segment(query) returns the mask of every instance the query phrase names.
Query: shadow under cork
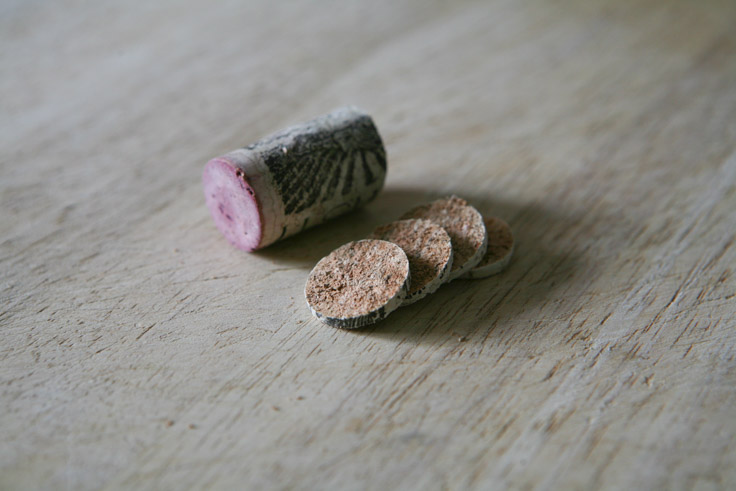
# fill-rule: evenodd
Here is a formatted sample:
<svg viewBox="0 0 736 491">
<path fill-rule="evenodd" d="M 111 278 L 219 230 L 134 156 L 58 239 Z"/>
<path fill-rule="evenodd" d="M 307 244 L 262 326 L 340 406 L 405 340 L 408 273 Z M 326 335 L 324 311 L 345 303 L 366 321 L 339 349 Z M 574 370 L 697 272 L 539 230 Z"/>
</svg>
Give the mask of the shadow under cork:
<svg viewBox="0 0 736 491">
<path fill-rule="evenodd" d="M 397 188 L 389 188 L 382 191 L 375 200 L 365 206 L 271 245 L 253 253 L 279 263 L 286 263 L 309 270 L 322 258 L 338 247 L 348 242 L 365 238 L 378 226 L 395 220 L 412 207 L 440 197 L 442 195 L 429 193 L 417 189 Z"/>
</svg>

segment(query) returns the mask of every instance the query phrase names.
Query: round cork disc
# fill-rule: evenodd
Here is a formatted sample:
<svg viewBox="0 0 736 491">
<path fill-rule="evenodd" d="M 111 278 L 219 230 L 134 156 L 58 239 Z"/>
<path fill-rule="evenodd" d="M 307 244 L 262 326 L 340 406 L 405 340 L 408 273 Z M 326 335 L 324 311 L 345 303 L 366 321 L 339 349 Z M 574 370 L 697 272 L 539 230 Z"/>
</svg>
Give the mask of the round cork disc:
<svg viewBox="0 0 736 491">
<path fill-rule="evenodd" d="M 305 297 L 313 315 L 328 325 L 344 328 L 358 328 L 381 320 L 394 310 L 400 306 L 408 290 L 410 273 L 408 259 L 402 248 L 393 243 L 381 240 L 360 240 L 343 245 L 318 262 L 309 275 L 305 288 Z"/>
<path fill-rule="evenodd" d="M 487 217 L 484 220 L 488 236 L 488 245 L 486 254 L 476 266 L 463 276 L 463 278 L 475 279 L 484 278 L 499 273 L 505 269 L 509 262 L 513 254 L 514 248 L 514 239 L 511 229 L 507 223 L 498 217 Z"/>
<path fill-rule="evenodd" d="M 453 262 L 448 281 L 460 277 L 474 267 L 482 258 L 486 251 L 487 243 L 487 235 L 481 214 L 464 200 L 455 196 L 440 199 L 428 204 L 416 207 L 403 215 L 401 219 L 418 218 L 428 219 L 444 228 L 452 240 Z"/>
<path fill-rule="evenodd" d="M 203 181 L 206 203 L 216 225 L 230 243 L 242 250 L 253 251 L 259 247 L 263 233 L 263 222 L 261 208 L 254 191 L 247 177 L 243 171 L 224 158 L 217 158 L 208 162 L 203 173 Z"/>
<path fill-rule="evenodd" d="M 402 248 L 408 257 L 411 281 L 409 289 L 402 305 L 407 305 L 415 302 L 435 291 L 446 281 L 450 273 L 453 259 L 451 240 L 447 232 L 440 226 L 426 219 L 409 219 L 396 221 L 379 227 L 374 230 L 371 238 L 389 241 L 396 244 Z"/>
</svg>

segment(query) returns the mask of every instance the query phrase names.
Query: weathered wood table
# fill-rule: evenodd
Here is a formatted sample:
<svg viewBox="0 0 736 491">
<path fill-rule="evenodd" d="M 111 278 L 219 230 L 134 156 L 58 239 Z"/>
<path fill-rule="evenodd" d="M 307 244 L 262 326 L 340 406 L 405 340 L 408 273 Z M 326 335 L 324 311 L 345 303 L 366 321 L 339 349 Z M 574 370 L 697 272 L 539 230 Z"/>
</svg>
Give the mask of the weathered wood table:
<svg viewBox="0 0 736 491">
<path fill-rule="evenodd" d="M 439 489 L 555 488 L 560 489 L 734 489 L 736 482 L 736 3 L 732 1 L 391 2 L 149 2 L 30 2 L 11 0 L 1 6 L 0 225 L 0 384 L 0 489 L 190 488 Z M 251 255 L 232 248 L 216 230 L 204 204 L 200 176 L 206 160 L 344 104 L 356 104 L 373 114 L 389 153 L 389 177 L 383 194 L 364 209 Z M 516 232 L 518 251 L 507 272 L 483 281 L 457 281 L 365 331 L 329 329 L 311 317 L 301 293 L 309 271 L 320 257 L 420 202 L 452 192 L 467 198 L 482 211 L 505 218 Z"/>
</svg>

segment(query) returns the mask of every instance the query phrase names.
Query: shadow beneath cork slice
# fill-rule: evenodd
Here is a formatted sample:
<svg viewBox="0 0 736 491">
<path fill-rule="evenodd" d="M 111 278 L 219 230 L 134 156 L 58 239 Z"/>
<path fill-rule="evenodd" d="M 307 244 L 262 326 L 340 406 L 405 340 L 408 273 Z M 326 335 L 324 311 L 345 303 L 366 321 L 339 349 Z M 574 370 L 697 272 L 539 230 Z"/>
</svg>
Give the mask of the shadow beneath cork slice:
<svg viewBox="0 0 736 491">
<path fill-rule="evenodd" d="M 365 238 L 377 227 L 395 220 L 412 207 L 443 197 L 445 194 L 433 193 L 418 189 L 393 187 L 384 189 L 373 201 L 358 209 L 278 242 L 253 253 L 276 262 L 289 264 L 309 270 L 322 258 L 338 247 L 348 242 Z"/>
<path fill-rule="evenodd" d="M 360 208 L 275 243 L 263 249 L 250 253 L 268 259 L 276 263 L 284 263 L 310 271 L 318 261 L 332 251 L 345 243 L 365 237 L 372 231 L 372 215 L 364 208 Z"/>
</svg>

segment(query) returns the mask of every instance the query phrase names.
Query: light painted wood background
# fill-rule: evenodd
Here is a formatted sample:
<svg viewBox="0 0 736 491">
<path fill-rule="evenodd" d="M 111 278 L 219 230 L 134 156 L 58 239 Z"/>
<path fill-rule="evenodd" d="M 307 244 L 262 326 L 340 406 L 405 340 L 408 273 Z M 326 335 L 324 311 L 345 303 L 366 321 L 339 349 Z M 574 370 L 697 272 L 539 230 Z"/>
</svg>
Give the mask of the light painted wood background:
<svg viewBox="0 0 736 491">
<path fill-rule="evenodd" d="M 736 1 L 450 1 L 198 2 L 12 1 L 0 5 L 1 180 L 0 295 L 0 488 L 7 489 L 188 488 L 475 489 L 724 489 L 736 487 L 736 27 Z M 344 104 L 357 104 L 373 114 L 389 153 L 389 176 L 385 191 L 367 208 L 253 255 L 234 250 L 217 232 L 204 205 L 199 175 L 207 159 Z M 505 274 L 484 281 L 454 283 L 374 327 L 357 332 L 335 330 L 311 318 L 301 295 L 308 272 L 321 256 L 417 203 L 454 192 L 510 222 L 518 239 L 517 255 Z"/>
</svg>

